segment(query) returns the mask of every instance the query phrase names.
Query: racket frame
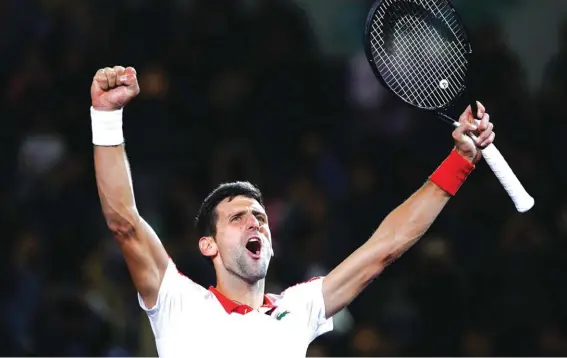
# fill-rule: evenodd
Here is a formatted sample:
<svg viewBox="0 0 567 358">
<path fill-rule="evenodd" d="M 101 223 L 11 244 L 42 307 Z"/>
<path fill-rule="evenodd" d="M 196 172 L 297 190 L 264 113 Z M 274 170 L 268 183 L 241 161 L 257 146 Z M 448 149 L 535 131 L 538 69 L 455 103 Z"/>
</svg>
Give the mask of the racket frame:
<svg viewBox="0 0 567 358">
<path fill-rule="evenodd" d="M 455 127 L 459 127 L 459 122 L 455 120 L 450 116 L 445 113 L 450 108 L 456 105 L 457 100 L 464 97 L 470 104 L 476 118 L 477 110 L 476 101 L 472 99 L 472 94 L 470 90 L 470 83 L 474 69 L 471 65 L 473 58 L 472 45 L 468 30 L 462 18 L 449 0 L 446 0 L 455 17 L 463 31 L 463 36 L 467 43 L 468 50 L 465 55 L 467 62 L 467 70 L 464 82 L 458 94 L 443 107 L 431 108 L 424 108 L 409 102 L 404 98 L 396 93 L 384 80 L 375 62 L 372 53 L 371 42 L 371 35 L 373 19 L 376 12 L 383 0 L 376 0 L 372 6 L 367 16 L 364 32 L 364 46 L 366 57 L 375 76 L 379 81 L 390 93 L 410 106 L 431 113 L 433 112 L 436 116 Z M 488 147 L 481 148 L 484 158 L 513 201 L 518 212 L 523 213 L 530 210 L 534 204 L 534 200 L 526 191 L 516 176 L 494 144 L 490 144 Z M 474 139 L 474 135 L 468 134 Z"/>
<path fill-rule="evenodd" d="M 433 108 L 429 108 L 421 107 L 410 102 L 395 92 L 386 82 L 383 78 L 374 59 L 371 46 L 372 41 L 371 37 L 372 25 L 375 14 L 378 8 L 384 0 L 376 0 L 373 4 L 367 15 L 365 23 L 363 43 L 366 57 L 375 76 L 379 81 L 389 92 L 409 106 L 436 114 L 439 118 L 452 125 L 456 121 L 445 113 L 460 98 L 465 98 L 469 88 L 468 84 L 471 77 L 471 70 L 470 66 L 473 52 L 469 32 L 462 18 L 456 10 L 451 2 L 447 0 L 447 4 L 452 11 L 463 31 L 463 37 L 466 42 L 467 50 L 465 56 L 467 63 L 467 70 L 464 83 L 459 90 L 459 93 L 449 102 L 445 106 Z M 476 115 L 476 101 L 472 100 L 471 105 Z"/>
</svg>

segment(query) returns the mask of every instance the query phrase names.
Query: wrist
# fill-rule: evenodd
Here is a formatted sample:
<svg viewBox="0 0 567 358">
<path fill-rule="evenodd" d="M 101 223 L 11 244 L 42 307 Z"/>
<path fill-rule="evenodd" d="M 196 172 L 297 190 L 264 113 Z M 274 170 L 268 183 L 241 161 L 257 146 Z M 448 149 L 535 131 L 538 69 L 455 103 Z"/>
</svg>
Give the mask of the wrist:
<svg viewBox="0 0 567 358">
<path fill-rule="evenodd" d="M 120 110 L 124 108 L 124 106 L 115 104 L 111 104 L 99 101 L 93 101 L 91 104 L 91 108 L 95 109 L 96 111 L 105 112 L 110 112 Z"/>
<path fill-rule="evenodd" d="M 91 106 L 90 111 L 91 118 L 92 138 L 93 144 L 99 146 L 117 146 L 125 142 L 124 141 L 122 127 L 122 118 L 123 110 L 122 108 L 115 110 L 102 110 Z"/>
<path fill-rule="evenodd" d="M 475 166 L 471 162 L 461 155 L 454 149 L 453 149 L 449 155 L 433 173 L 429 179 L 444 191 L 453 196 L 455 195 L 469 175 L 474 170 Z"/>
<path fill-rule="evenodd" d="M 466 152 L 461 150 L 457 147 L 455 147 L 454 150 L 455 151 L 463 158 L 474 165 L 476 162 L 475 158 L 476 160 L 477 153 Z"/>
</svg>

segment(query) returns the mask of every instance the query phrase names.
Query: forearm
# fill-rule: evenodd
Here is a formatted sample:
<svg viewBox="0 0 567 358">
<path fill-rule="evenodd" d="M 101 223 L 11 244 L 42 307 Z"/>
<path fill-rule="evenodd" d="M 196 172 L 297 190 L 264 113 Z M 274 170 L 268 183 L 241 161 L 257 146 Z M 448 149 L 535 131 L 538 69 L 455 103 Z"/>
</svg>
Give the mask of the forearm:
<svg viewBox="0 0 567 358">
<path fill-rule="evenodd" d="M 94 156 L 96 179 L 98 191 L 103 213 L 110 229 L 116 232 L 122 232 L 126 233 L 136 227 L 139 223 L 139 218 L 135 203 L 130 170 L 124 146 L 123 144 L 116 146 L 94 146 Z"/>
<path fill-rule="evenodd" d="M 323 282 L 323 295 L 325 303 L 326 316 L 330 317 L 347 305 L 374 279 L 383 271 L 385 267 L 399 257 L 423 236 L 452 196 L 454 196 L 474 168 L 474 164 L 480 159 L 481 154 L 477 146 L 489 146 L 494 140 L 493 126 L 489 121 L 489 117 L 481 103 L 477 102 L 478 113 L 474 116 L 469 105 L 459 119 L 459 125 L 452 133 L 456 145 L 454 149 L 429 178 L 427 182 L 409 198 L 386 217 L 370 239 L 327 275 Z M 478 139 L 472 140 L 467 133 L 474 133 Z M 482 118 L 480 123 L 475 122 L 475 117 Z"/>
<path fill-rule="evenodd" d="M 425 184 L 387 216 L 368 240 L 330 273 L 325 279 L 323 285 L 327 317 L 332 316 L 359 294 L 363 288 L 379 275 L 384 269 L 388 265 L 398 258 L 419 240 L 432 224 L 452 196 L 464 181 L 474 166 L 456 153 L 452 152 Z"/>
<path fill-rule="evenodd" d="M 427 181 L 421 188 L 388 215 L 369 239 L 330 273 L 324 280 L 323 287 L 323 294 L 325 298 L 326 316 L 330 317 L 347 305 L 373 280 L 383 271 L 385 267 L 399 257 L 414 244 L 424 234 L 434 221 L 448 201 L 451 196 L 431 181 Z"/>
<path fill-rule="evenodd" d="M 377 274 L 382 270 L 381 269 L 399 257 L 419 240 L 430 227 L 452 196 L 432 182 L 428 180 L 425 184 L 404 202 L 390 213 L 383 221 L 371 237 L 361 249 L 368 250 L 369 258 L 380 267 Z"/>
<path fill-rule="evenodd" d="M 422 237 L 435 220 L 450 198 L 455 194 L 474 168 L 473 164 L 455 151 L 453 151 L 434 172 L 423 186 L 387 216 L 366 244 L 364 249 L 370 251 L 369 257 L 372 258 L 378 275 L 384 267 L 399 257 Z"/>
<path fill-rule="evenodd" d="M 141 218 L 136 208 L 130 171 L 124 145 L 114 146 L 95 146 L 94 154 L 96 178 L 98 191 L 103 213 L 109 229 L 113 234 L 123 253 L 134 283 L 138 291 L 149 306 L 153 305 L 157 296 L 157 292 L 167 266 L 168 257 L 158 237 L 151 227 Z"/>
</svg>

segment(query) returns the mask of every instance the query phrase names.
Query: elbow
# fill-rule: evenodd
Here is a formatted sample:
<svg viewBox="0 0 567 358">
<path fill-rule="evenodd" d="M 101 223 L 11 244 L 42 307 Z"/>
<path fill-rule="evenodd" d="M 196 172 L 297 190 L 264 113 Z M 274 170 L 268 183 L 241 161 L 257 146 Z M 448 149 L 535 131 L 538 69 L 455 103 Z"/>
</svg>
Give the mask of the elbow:
<svg viewBox="0 0 567 358">
<path fill-rule="evenodd" d="M 398 259 L 403 253 L 405 251 L 398 247 L 392 242 L 380 246 L 374 256 L 373 264 L 370 271 L 373 279 L 382 273 L 384 269 Z"/>
<path fill-rule="evenodd" d="M 407 249 L 404 245 L 400 245 L 396 240 L 392 240 L 394 241 L 387 245 L 387 249 L 380 255 L 380 259 L 381 263 L 384 267 L 388 266 L 401 257 Z"/>
<path fill-rule="evenodd" d="M 397 260 L 402 255 L 401 253 L 393 252 L 388 255 L 382 258 L 381 262 L 381 266 L 384 268 L 388 266 Z"/>
<path fill-rule="evenodd" d="M 424 232 L 416 232 L 415 230 L 409 231 L 404 230 L 393 234 L 391 239 L 381 240 L 380 244 L 376 245 L 375 257 L 377 264 L 384 268 L 388 266 L 398 259 L 416 243 L 420 239 Z"/>
<path fill-rule="evenodd" d="M 377 278 L 388 266 L 400 257 L 395 255 L 389 255 L 391 256 L 386 256 L 378 258 L 369 268 L 366 272 L 364 276 L 365 281 L 370 282 Z"/>
<path fill-rule="evenodd" d="M 110 230 L 117 239 L 122 238 L 126 238 L 134 236 L 135 231 L 138 226 L 140 219 L 138 212 L 134 209 L 130 210 L 116 211 L 108 211 L 104 213 L 104 215 L 108 229 Z"/>
<path fill-rule="evenodd" d="M 358 250 L 357 260 L 364 263 L 363 268 L 360 273 L 362 280 L 366 282 L 372 281 L 384 271 L 384 269 L 401 257 L 417 240 L 419 236 L 413 235 L 409 235 L 398 233 L 389 233 L 386 235 L 376 234 L 365 244 Z"/>
</svg>

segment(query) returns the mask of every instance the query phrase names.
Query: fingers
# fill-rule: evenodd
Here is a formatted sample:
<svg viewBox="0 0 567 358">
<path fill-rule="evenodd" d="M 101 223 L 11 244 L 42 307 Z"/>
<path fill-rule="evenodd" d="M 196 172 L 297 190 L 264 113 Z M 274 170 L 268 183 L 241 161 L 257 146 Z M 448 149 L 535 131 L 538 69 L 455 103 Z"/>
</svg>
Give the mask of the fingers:
<svg viewBox="0 0 567 358">
<path fill-rule="evenodd" d="M 132 67 L 115 66 L 112 68 L 108 67 L 98 70 L 94 78 L 94 82 L 103 90 L 108 90 L 122 85 L 127 86 L 133 86 L 137 87 L 136 70 Z"/>
<path fill-rule="evenodd" d="M 486 113 L 486 108 L 478 101 L 476 101 L 477 109 L 478 109 L 477 114 L 477 118 L 483 118 L 485 111 Z"/>
<path fill-rule="evenodd" d="M 490 123 L 489 120 L 490 117 L 488 113 L 484 113 L 482 117 L 478 117 L 481 119 L 477 123 L 479 133 L 487 129 Z"/>
<path fill-rule="evenodd" d="M 130 76 L 136 76 L 136 70 L 132 67 L 128 67 L 125 69 L 125 73 Z"/>
<path fill-rule="evenodd" d="M 484 148 L 493 143 L 496 134 L 493 132 L 491 132 L 490 136 L 484 141 L 481 143 L 480 147 L 483 148 Z"/>
<path fill-rule="evenodd" d="M 476 130 L 471 130 L 478 136 L 474 140 L 475 144 L 480 147 L 483 148 L 487 146 L 493 142 L 495 134 L 493 130 L 494 126 L 492 122 L 490 122 L 490 116 L 488 113 L 484 113 L 483 118 L 479 121 L 477 127 L 476 125 Z"/>
<path fill-rule="evenodd" d="M 125 70 L 126 69 L 122 66 L 115 66 L 111 69 L 115 72 L 116 76 L 116 85 L 118 85 L 122 84 L 121 81 L 122 76 L 124 76 Z"/>
<path fill-rule="evenodd" d="M 130 86 L 138 86 L 137 82 L 136 71 L 133 67 L 126 67 L 124 71 L 120 78 L 120 80 L 123 85 Z"/>
<path fill-rule="evenodd" d="M 99 69 L 96 73 L 94 78 L 93 80 L 101 89 L 106 90 L 109 88 L 109 84 L 108 79 L 105 73 L 105 69 Z"/>
<path fill-rule="evenodd" d="M 488 123 L 487 127 L 484 131 L 480 132 L 480 134 L 475 141 L 476 144 L 481 147 L 485 147 L 488 140 L 493 133 L 493 125 L 492 123 Z"/>
<path fill-rule="evenodd" d="M 112 69 L 107 67 L 107 68 L 104 69 L 104 72 L 108 80 L 109 87 L 112 88 L 116 87 L 116 83 L 117 79 L 116 72 Z"/>
</svg>

